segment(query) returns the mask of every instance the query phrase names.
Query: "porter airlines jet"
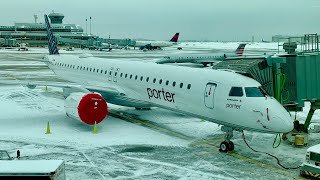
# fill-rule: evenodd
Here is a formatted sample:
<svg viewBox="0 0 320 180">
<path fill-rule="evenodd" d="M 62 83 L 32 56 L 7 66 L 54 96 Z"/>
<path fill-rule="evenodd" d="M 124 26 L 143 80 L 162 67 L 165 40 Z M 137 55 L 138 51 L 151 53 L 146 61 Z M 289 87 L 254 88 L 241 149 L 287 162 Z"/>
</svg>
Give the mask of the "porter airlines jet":
<svg viewBox="0 0 320 180">
<path fill-rule="evenodd" d="M 49 44 L 49 55 L 45 57 L 45 61 L 48 66 L 56 75 L 77 85 L 70 84 L 56 85 L 63 88 L 64 94 L 66 98 L 66 111 L 69 116 L 91 125 L 103 121 L 108 114 L 107 103 L 140 108 L 158 107 L 174 111 L 223 125 L 221 129 L 227 133 L 226 138 L 220 145 L 221 151 L 226 152 L 234 149 L 234 144 L 230 140 L 233 135 L 233 130 L 247 130 L 268 133 L 282 133 L 291 131 L 293 128 L 293 123 L 288 113 L 278 101 L 266 94 L 263 90 L 258 82 L 248 77 L 229 71 L 174 66 L 142 62 L 136 62 L 113 59 L 103 59 L 90 56 L 60 55 L 56 46 L 56 42 L 53 36 L 47 16 L 45 14 L 45 20 L 47 28 Z"/>
</svg>

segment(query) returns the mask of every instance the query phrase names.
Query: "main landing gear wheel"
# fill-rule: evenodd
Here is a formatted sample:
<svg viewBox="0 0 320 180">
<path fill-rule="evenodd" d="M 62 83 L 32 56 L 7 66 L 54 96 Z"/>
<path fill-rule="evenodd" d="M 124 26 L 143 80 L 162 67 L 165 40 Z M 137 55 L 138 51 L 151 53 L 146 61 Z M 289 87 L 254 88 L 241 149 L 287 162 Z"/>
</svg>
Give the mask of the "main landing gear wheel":
<svg viewBox="0 0 320 180">
<path fill-rule="evenodd" d="M 227 153 L 226 152 L 234 150 L 234 143 L 231 141 L 224 141 L 222 142 L 221 142 L 219 151 L 223 152 Z"/>
</svg>

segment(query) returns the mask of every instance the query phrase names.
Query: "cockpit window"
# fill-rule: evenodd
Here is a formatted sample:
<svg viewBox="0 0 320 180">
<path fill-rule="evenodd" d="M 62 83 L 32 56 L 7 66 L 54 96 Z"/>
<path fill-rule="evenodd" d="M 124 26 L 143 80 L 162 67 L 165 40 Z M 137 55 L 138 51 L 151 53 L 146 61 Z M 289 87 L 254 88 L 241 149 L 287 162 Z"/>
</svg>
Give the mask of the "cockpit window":
<svg viewBox="0 0 320 180">
<path fill-rule="evenodd" d="M 255 87 L 245 87 L 245 92 L 247 97 L 265 97 L 266 94 L 265 93 L 261 88 Z"/>
<path fill-rule="evenodd" d="M 242 87 L 232 87 L 229 93 L 229 96 L 238 96 L 239 97 L 243 96 L 243 92 Z"/>
</svg>

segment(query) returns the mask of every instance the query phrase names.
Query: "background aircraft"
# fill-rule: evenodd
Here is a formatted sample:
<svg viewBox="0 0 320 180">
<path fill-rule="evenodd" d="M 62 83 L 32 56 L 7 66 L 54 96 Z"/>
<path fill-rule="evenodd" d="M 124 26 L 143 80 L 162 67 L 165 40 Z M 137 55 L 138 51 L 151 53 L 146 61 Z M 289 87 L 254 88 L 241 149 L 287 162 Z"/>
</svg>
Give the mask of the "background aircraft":
<svg viewBox="0 0 320 180">
<path fill-rule="evenodd" d="M 235 49 L 234 53 L 218 53 L 198 54 L 186 54 L 170 56 L 167 56 L 157 61 L 156 63 L 160 64 L 169 63 L 193 63 L 202 64 L 205 66 L 207 66 L 207 64 L 211 64 L 215 63 L 219 61 L 222 61 L 228 58 L 229 59 L 235 57 L 242 56 L 244 49 L 246 45 L 245 43 L 241 44 L 240 44 L 236 50 Z"/>
<path fill-rule="evenodd" d="M 161 49 L 163 47 L 167 47 L 175 45 L 177 45 L 178 40 L 179 36 L 179 33 L 176 33 L 171 39 L 170 41 L 136 41 L 135 47 L 139 47 L 140 50 L 144 50 L 144 49 L 148 50 L 152 50 Z"/>
</svg>

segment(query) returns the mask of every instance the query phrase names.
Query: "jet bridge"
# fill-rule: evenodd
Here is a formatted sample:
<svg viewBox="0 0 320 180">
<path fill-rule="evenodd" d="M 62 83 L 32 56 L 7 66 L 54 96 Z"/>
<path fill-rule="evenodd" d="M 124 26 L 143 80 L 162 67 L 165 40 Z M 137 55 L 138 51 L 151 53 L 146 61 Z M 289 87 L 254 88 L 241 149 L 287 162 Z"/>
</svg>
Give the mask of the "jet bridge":
<svg viewBox="0 0 320 180">
<path fill-rule="evenodd" d="M 235 60 L 229 60 L 220 62 L 213 66 L 213 69 L 225 69 L 232 70 L 255 79 L 261 84 L 263 88 L 268 94 L 273 96 L 289 111 L 302 111 L 305 101 L 309 101 L 311 103 L 311 107 L 303 128 L 303 131 L 307 132 L 312 117 L 316 109 L 320 109 L 320 61 L 319 42 L 319 38 L 317 34 L 307 34 L 301 37 L 300 45 L 302 52 L 296 52 L 297 42 L 293 42 L 290 38 L 282 45 L 285 50 L 288 54 L 275 56 L 263 57 L 264 56 L 251 58 L 246 57 Z"/>
</svg>

